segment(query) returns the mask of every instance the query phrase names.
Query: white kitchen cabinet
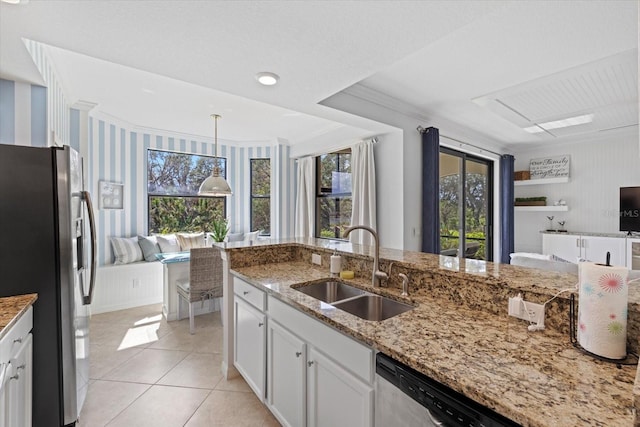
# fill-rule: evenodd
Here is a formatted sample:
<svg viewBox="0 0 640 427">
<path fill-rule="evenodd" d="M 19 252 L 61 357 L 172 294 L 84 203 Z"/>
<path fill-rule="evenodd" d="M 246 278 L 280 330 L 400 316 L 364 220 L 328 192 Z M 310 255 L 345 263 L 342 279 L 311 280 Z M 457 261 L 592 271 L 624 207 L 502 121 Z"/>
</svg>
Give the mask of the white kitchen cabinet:
<svg viewBox="0 0 640 427">
<path fill-rule="evenodd" d="M 268 383 L 267 403 L 274 414 L 282 424 L 294 426 L 372 426 L 374 393 L 373 382 L 374 375 L 373 350 L 367 347 L 281 301 L 270 296 L 268 302 L 269 327 Z"/>
<path fill-rule="evenodd" d="M 234 364 L 249 385 L 260 399 L 263 400 L 265 396 L 265 371 L 266 343 L 266 318 L 263 312 L 260 311 L 236 294 L 234 298 Z"/>
<path fill-rule="evenodd" d="M 359 380 L 336 363 L 312 347 L 309 352 L 307 363 L 308 367 L 308 390 L 307 395 L 308 427 L 331 427 L 341 425 L 353 427 L 370 426 L 374 423 L 372 419 L 374 392 L 372 387 Z"/>
<path fill-rule="evenodd" d="M 306 390 L 306 343 L 288 331 L 271 318 L 268 325 L 267 379 L 268 377 L 267 403 L 278 420 L 285 426 L 303 426 L 306 422 L 306 404 L 305 400 Z"/>
<path fill-rule="evenodd" d="M 634 270 L 640 270 L 640 238 L 633 238 L 631 237 L 626 239 L 627 245 L 626 251 L 627 261 L 627 268 Z"/>
<path fill-rule="evenodd" d="M 32 392 L 33 370 L 32 356 L 33 350 L 31 329 L 33 324 L 33 308 L 30 307 L 0 341 L 0 427 L 30 427 L 32 423 Z"/>
<path fill-rule="evenodd" d="M 594 262 L 605 263 L 607 251 L 611 254 L 611 265 L 626 266 L 626 240 L 622 237 L 609 237 L 567 234 L 544 234 L 543 236 L 543 241 L 542 250 L 544 254 L 557 256 L 571 262 L 576 262 L 579 258 Z"/>
</svg>

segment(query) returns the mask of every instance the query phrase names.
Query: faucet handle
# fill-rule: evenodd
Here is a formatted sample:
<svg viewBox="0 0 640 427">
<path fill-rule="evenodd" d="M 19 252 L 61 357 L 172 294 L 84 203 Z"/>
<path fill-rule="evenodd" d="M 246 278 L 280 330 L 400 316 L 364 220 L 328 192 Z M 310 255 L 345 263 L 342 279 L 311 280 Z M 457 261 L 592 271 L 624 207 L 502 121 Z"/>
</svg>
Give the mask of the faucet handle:
<svg viewBox="0 0 640 427">
<path fill-rule="evenodd" d="M 380 283 L 389 279 L 389 275 L 382 271 L 378 270 L 374 272 L 374 276 L 378 279 Z"/>
<path fill-rule="evenodd" d="M 399 273 L 398 276 L 402 279 L 403 283 L 403 286 L 401 296 L 406 297 L 408 297 L 408 284 L 409 280 L 406 274 L 402 273 Z"/>
</svg>

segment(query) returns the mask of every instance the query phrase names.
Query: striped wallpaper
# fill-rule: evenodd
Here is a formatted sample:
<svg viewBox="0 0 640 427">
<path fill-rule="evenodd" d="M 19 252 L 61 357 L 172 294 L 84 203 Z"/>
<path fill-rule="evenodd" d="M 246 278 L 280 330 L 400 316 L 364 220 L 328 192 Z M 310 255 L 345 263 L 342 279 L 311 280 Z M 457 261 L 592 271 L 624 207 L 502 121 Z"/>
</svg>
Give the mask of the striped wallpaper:
<svg viewBox="0 0 640 427">
<path fill-rule="evenodd" d="M 7 80 L 0 79 L 0 143 L 42 147 L 47 146 L 47 88 L 45 87 Z"/>
<path fill-rule="evenodd" d="M 40 43 L 28 39 L 24 39 L 24 43 L 47 86 L 47 118 L 48 124 L 45 136 L 46 140 L 50 140 L 51 130 L 55 133 L 56 142 L 60 145 L 69 145 L 69 106 L 61 84 L 52 65 L 47 56 L 45 46 Z M 54 140 L 49 143 L 54 146 Z"/>
<path fill-rule="evenodd" d="M 190 139 L 178 134 L 141 131 L 126 123 L 118 123 L 115 119 L 89 115 L 89 153 L 85 163 L 88 174 L 88 189 L 94 194 L 99 247 L 98 252 L 99 265 L 113 263 L 109 236 L 133 236 L 147 233 L 146 153 L 149 148 L 198 154 L 213 155 L 214 143 Z M 250 221 L 250 187 L 249 160 L 253 158 L 270 158 L 272 167 L 272 237 L 287 237 L 292 235 L 294 202 L 294 162 L 289 157 L 289 146 L 280 142 L 251 146 L 238 146 L 218 141 L 218 155 L 227 159 L 228 180 L 234 193 L 227 199 L 227 214 L 232 232 L 249 231 Z M 102 180 L 124 184 L 124 210 L 99 209 L 97 198 L 99 184 Z M 72 126 L 70 130 L 73 142 L 78 131 L 79 122 L 75 118 L 78 111 L 71 109 Z"/>
</svg>

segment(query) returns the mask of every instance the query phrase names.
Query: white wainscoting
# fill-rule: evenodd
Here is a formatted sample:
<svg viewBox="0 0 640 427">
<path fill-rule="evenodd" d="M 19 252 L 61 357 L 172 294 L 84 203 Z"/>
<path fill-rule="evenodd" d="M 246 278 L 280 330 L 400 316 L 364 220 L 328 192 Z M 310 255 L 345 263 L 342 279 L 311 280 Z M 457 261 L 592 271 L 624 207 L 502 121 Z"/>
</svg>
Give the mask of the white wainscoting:
<svg viewBox="0 0 640 427">
<path fill-rule="evenodd" d="M 143 262 L 121 265 L 107 265 L 97 268 L 95 291 L 90 311 L 95 314 L 119 310 L 150 304 L 163 303 L 163 272 L 162 263 L 157 262 Z"/>
</svg>

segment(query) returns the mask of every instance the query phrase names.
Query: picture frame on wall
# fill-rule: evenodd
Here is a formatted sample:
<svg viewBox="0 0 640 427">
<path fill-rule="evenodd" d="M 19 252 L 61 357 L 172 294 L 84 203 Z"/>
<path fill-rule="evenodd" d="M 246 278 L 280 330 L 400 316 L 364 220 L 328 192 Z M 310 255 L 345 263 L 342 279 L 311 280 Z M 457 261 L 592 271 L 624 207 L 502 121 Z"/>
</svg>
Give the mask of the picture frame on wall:
<svg viewBox="0 0 640 427">
<path fill-rule="evenodd" d="M 98 195 L 99 201 L 99 209 L 123 209 L 124 184 L 105 181 L 99 181 Z"/>
</svg>

